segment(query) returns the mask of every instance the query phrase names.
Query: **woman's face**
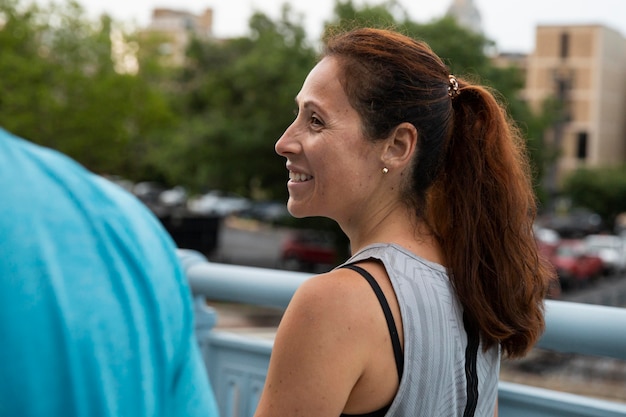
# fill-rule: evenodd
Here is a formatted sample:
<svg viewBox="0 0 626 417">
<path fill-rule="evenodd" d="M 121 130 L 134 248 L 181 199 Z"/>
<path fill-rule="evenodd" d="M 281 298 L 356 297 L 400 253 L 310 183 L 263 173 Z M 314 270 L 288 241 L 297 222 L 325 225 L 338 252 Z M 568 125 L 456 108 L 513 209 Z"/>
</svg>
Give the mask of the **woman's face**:
<svg viewBox="0 0 626 417">
<path fill-rule="evenodd" d="M 287 158 L 287 168 L 289 172 L 288 190 L 289 194 L 288 209 L 294 217 L 320 216 L 329 217 L 341 223 L 350 219 L 363 208 L 371 192 L 375 177 L 381 175 L 382 164 L 379 151 L 380 146 L 366 139 L 363 134 L 360 116 L 351 105 L 339 81 L 339 68 L 336 58 L 326 57 L 315 66 L 307 77 L 296 99 L 298 110 L 297 117 L 276 143 L 275 148 L 278 154 Z"/>
</svg>

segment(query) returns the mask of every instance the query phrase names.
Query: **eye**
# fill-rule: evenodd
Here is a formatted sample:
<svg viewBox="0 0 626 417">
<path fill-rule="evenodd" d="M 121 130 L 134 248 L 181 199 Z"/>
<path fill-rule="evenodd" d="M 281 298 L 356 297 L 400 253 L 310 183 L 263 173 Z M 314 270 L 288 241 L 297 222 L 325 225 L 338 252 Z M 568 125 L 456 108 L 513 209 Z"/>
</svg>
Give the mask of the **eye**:
<svg viewBox="0 0 626 417">
<path fill-rule="evenodd" d="M 323 127 L 324 126 L 323 122 L 319 119 L 315 113 L 312 113 L 310 117 L 310 125 L 315 128 Z"/>
</svg>

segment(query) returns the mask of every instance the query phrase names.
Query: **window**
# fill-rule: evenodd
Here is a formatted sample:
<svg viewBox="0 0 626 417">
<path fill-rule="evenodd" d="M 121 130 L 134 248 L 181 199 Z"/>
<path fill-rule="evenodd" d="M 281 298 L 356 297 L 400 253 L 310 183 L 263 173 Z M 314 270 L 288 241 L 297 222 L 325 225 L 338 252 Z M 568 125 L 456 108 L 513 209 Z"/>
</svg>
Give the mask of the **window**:
<svg viewBox="0 0 626 417">
<path fill-rule="evenodd" d="M 570 41 L 569 34 L 570 33 L 564 32 L 562 34 L 561 32 L 560 43 L 560 57 L 563 59 L 567 58 L 569 54 L 569 45 Z"/>
<path fill-rule="evenodd" d="M 587 132 L 579 132 L 577 136 L 577 148 L 576 155 L 579 160 L 585 160 L 587 156 L 587 148 L 588 136 Z"/>
</svg>

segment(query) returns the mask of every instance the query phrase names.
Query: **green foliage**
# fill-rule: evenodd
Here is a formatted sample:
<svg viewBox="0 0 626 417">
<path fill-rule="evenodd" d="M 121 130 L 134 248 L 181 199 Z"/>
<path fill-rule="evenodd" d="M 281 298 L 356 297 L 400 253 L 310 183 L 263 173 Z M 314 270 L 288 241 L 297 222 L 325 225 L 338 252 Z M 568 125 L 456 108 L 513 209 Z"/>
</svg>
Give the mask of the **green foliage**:
<svg viewBox="0 0 626 417">
<path fill-rule="evenodd" d="M 284 8 L 282 18 L 275 22 L 260 12 L 250 18 L 251 36 L 219 42 L 192 41 L 188 53 L 189 63 L 181 74 L 175 99 L 180 112 L 186 115 L 187 121 L 180 126 L 171 142 L 165 146 L 185 164 L 184 169 L 176 164 L 165 167 L 169 179 L 179 183 L 185 181 L 194 189 L 211 188 L 234 191 L 246 196 L 285 197 L 286 173 L 283 160 L 274 153 L 274 143 L 293 119 L 294 98 L 310 68 L 314 65 L 315 53 L 306 42 L 305 32 L 300 23 L 294 21 L 288 8 Z"/>
<path fill-rule="evenodd" d="M 612 224 L 619 213 L 626 212 L 626 166 L 614 167 L 588 169 L 581 169 L 577 170 L 568 176 L 564 182 L 563 191 L 571 200 L 573 205 L 587 208 L 598 213 L 607 224 Z"/>
<path fill-rule="evenodd" d="M 325 26 L 325 32 L 363 27 L 369 27 L 389 29 L 397 29 L 396 25 L 397 21 L 396 17 L 399 14 L 405 17 L 406 13 L 396 0 L 389 0 L 378 5 L 366 5 L 361 8 L 357 8 L 351 0 L 344 1 L 336 0 L 334 8 L 334 15 L 330 22 L 327 22 Z"/>
<path fill-rule="evenodd" d="M 114 31 L 120 31 L 108 17 L 104 16 L 97 22 L 90 22 L 79 5 L 74 1 L 42 7 L 15 0 L 0 0 L 0 48 L 2 55 L 0 62 L 0 126 L 33 141 L 59 150 L 74 158 L 92 170 L 101 173 L 122 173 L 132 177 L 141 177 L 143 168 L 142 149 L 149 145 L 151 135 L 160 129 L 165 128 L 175 120 L 164 94 L 147 83 L 144 78 L 116 71 L 111 36 Z"/>
<path fill-rule="evenodd" d="M 166 64 L 159 51 L 165 39 L 131 31 L 105 16 L 96 22 L 90 21 L 76 2 L 71 0 L 42 8 L 24 0 L 0 0 L 0 126 L 29 139 L 65 152 L 96 172 L 118 174 L 134 180 L 158 180 L 170 185 L 184 185 L 192 190 L 219 189 L 253 197 L 285 199 L 286 195 L 284 160 L 274 153 L 274 144 L 293 119 L 294 98 L 316 59 L 316 51 L 306 36 L 301 16 L 296 16 L 286 4 L 280 18 L 273 20 L 261 12 L 255 13 L 249 21 L 250 35 L 235 39 L 209 41 L 194 39 L 188 47 L 186 64 L 181 69 Z M 412 22 L 398 1 L 391 0 L 375 5 L 355 6 L 352 1 L 337 1 L 327 27 L 370 26 L 392 28 L 429 43 L 457 75 L 484 82 L 495 88 L 526 135 L 539 176 L 545 160 L 554 157 L 541 142 L 541 133 L 552 123 L 554 111 L 535 116 L 518 97 L 524 79 L 517 68 L 495 68 L 485 51 L 493 49 L 493 42 L 458 26 L 453 19 L 444 18 L 423 24 Z"/>
<path fill-rule="evenodd" d="M 351 0 L 343 1 L 337 0 L 334 11 L 336 15 L 326 25 L 326 31 L 344 30 L 359 27 L 372 27 L 396 30 L 415 39 L 424 40 L 440 56 L 449 67 L 452 73 L 476 79 L 487 74 L 493 74 L 495 79 L 499 74 L 498 69 L 493 67 L 485 52 L 493 43 L 480 34 L 476 34 L 459 26 L 454 19 L 446 17 L 424 24 L 411 21 L 408 17 L 407 13 L 397 1 L 391 0 L 376 6 L 366 5 L 360 8 L 356 7 Z M 519 83 L 519 77 L 514 80 L 516 89 L 524 85 Z M 498 76 L 499 81 L 507 78 Z"/>
</svg>

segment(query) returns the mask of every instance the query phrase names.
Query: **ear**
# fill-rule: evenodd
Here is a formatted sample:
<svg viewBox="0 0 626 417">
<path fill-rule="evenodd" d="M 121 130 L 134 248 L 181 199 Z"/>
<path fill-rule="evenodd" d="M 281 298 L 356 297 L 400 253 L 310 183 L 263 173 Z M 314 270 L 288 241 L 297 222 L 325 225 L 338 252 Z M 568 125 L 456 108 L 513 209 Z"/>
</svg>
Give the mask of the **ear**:
<svg viewBox="0 0 626 417">
<path fill-rule="evenodd" d="M 396 127 L 390 136 L 386 141 L 382 156 L 382 163 L 390 169 L 399 170 L 409 165 L 415 152 L 418 136 L 417 131 L 414 125 L 407 122 L 403 122 Z"/>
</svg>

